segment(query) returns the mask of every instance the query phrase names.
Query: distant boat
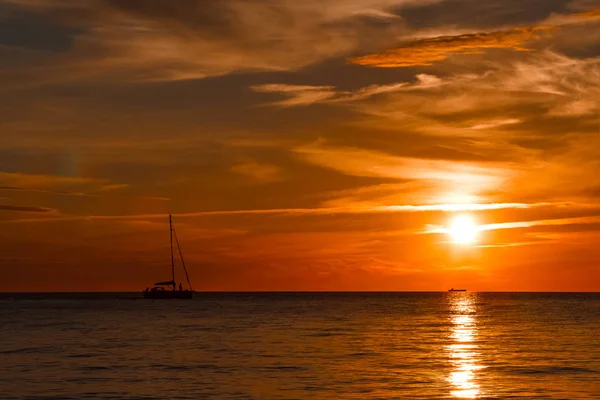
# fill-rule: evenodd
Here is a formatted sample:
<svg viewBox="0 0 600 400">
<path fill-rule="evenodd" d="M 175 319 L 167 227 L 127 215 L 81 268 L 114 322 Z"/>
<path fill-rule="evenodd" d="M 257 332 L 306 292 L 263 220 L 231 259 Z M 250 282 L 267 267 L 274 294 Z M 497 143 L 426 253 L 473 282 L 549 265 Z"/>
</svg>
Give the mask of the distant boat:
<svg viewBox="0 0 600 400">
<path fill-rule="evenodd" d="M 171 257 L 171 269 L 172 275 L 170 281 L 159 282 L 155 283 L 151 289 L 147 288 L 143 293 L 143 297 L 146 299 L 192 299 L 194 294 L 184 261 L 183 257 L 177 238 L 172 222 L 172 216 L 169 214 L 170 245 Z M 175 239 L 189 288 L 184 290 L 180 282 L 178 290 L 176 285 L 175 276 L 173 242 L 173 237 Z"/>
<path fill-rule="evenodd" d="M 448 291 L 451 292 L 465 292 L 468 290 L 464 289 L 456 289 L 452 288 Z"/>
</svg>

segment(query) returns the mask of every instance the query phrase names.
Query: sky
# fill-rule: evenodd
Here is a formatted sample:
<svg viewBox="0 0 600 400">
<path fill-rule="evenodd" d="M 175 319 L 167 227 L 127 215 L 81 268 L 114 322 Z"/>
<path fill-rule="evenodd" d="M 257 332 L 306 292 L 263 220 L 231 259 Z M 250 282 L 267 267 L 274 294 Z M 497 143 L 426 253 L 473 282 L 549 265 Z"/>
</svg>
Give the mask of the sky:
<svg viewBox="0 0 600 400">
<path fill-rule="evenodd" d="M 0 0 L 0 291 L 134 291 L 170 277 L 168 213 L 172 218 L 194 289 L 212 291 L 364 291 L 446 290 L 453 286 L 482 291 L 600 291 L 600 0 L 251 0 L 77 0 Z M 472 244 L 456 243 L 447 231 L 456 215 L 473 219 L 479 228 Z M 176 281 L 183 280 L 181 266 L 176 265 Z"/>
</svg>

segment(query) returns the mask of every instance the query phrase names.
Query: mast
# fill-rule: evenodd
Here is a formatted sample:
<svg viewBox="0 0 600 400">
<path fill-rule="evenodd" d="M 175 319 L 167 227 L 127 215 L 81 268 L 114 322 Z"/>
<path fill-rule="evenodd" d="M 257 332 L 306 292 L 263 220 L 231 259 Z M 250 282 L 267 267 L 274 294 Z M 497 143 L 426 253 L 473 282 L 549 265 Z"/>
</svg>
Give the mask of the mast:
<svg viewBox="0 0 600 400">
<path fill-rule="evenodd" d="M 189 288 L 193 291 L 193 288 L 189 279 L 189 277 L 185 263 L 183 257 L 181 248 L 179 244 L 176 232 L 174 228 L 173 227 L 173 232 L 175 239 L 177 247 L 185 273 L 186 278 L 188 283 Z"/>
<path fill-rule="evenodd" d="M 175 292 L 176 287 L 174 273 L 174 262 L 173 241 L 173 236 L 172 219 L 172 215 L 169 215 L 169 221 L 170 241 L 171 262 L 172 272 L 172 287 Z"/>
</svg>

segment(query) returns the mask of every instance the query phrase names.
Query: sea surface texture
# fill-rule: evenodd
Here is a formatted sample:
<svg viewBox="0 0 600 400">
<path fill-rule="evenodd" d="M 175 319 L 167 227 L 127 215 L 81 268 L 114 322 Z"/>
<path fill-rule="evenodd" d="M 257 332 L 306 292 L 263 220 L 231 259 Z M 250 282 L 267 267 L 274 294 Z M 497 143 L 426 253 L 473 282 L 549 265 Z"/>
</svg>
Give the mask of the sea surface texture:
<svg viewBox="0 0 600 400">
<path fill-rule="evenodd" d="M 600 399 L 600 294 L 457 293 L 382 293 L 200 294 L 193 300 L 143 300 L 139 294 L 0 294 L 0 399 L 322 399 L 535 399 Z"/>
</svg>

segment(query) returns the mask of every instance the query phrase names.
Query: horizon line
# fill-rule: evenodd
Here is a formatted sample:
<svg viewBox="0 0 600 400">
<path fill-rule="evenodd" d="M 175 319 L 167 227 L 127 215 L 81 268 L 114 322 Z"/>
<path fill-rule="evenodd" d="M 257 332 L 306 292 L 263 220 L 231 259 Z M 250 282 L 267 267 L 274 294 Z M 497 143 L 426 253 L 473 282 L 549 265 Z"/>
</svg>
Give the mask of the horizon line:
<svg viewBox="0 0 600 400">
<path fill-rule="evenodd" d="M 241 291 L 231 290 L 217 290 L 201 291 L 195 290 L 194 292 L 198 294 L 293 294 L 316 293 L 331 294 L 340 293 L 346 293 L 350 294 L 357 293 L 448 293 L 449 289 L 445 290 L 245 290 Z M 103 294 L 142 293 L 143 289 L 138 291 L 0 291 L 0 295 L 9 294 Z M 487 291 L 467 290 L 461 293 L 596 293 L 600 294 L 600 291 L 583 291 L 561 290 L 499 290 Z"/>
</svg>

